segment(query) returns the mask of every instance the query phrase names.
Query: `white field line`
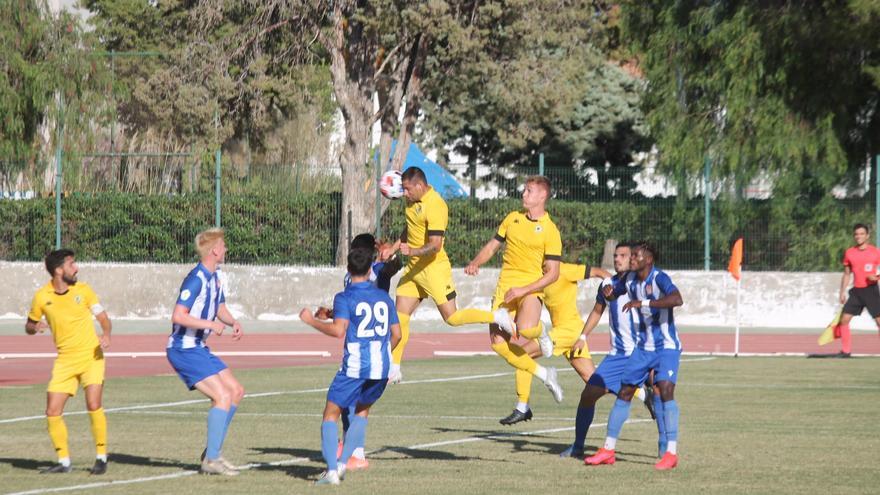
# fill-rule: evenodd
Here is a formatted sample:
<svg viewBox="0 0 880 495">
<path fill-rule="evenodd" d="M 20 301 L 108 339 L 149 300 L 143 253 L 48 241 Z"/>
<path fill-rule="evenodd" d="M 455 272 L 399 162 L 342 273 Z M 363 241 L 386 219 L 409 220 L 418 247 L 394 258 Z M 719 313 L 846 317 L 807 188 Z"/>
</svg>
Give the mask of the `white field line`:
<svg viewBox="0 0 880 495">
<path fill-rule="evenodd" d="M 370 420 L 399 420 L 397 419 L 410 420 L 441 419 L 446 420 L 483 420 L 496 421 L 500 418 L 497 416 L 469 416 L 447 415 L 404 415 L 382 414 L 370 414 Z M 261 413 L 237 412 L 236 417 L 240 416 L 261 417 L 296 417 L 319 418 L 324 416 L 319 413 Z M 123 411 L 122 414 L 173 416 L 192 416 L 192 412 L 188 411 L 153 410 L 151 411 Z M 574 421 L 575 417 L 556 417 L 536 416 L 530 421 Z"/>
<path fill-rule="evenodd" d="M 331 353 L 326 351 L 221 351 L 212 353 L 218 356 L 233 357 L 331 357 Z M 110 358 L 151 358 L 166 357 L 166 352 L 105 352 L 104 356 Z M 57 358 L 57 353 L 52 352 L 50 353 L 4 353 L 0 354 L 0 359 L 34 359 Z"/>
<path fill-rule="evenodd" d="M 197 474 L 197 471 L 188 470 L 169 474 L 113 481 L 92 483 L 62 487 L 36 489 L 27 491 L 9 493 L 6 495 L 38 495 L 46 493 L 53 493 L 88 489 L 165 480 L 187 477 Z M 407 450 L 428 450 L 435 447 L 476 442 L 522 436 L 527 436 L 575 430 L 573 426 L 557 428 L 520 432 L 467 437 L 453 440 L 413 445 L 405 448 Z M 321 462 L 321 459 L 314 459 L 301 457 L 279 461 L 263 463 L 252 463 L 236 467 L 241 471 L 264 467 L 292 465 L 312 461 Z M 653 422 L 647 419 L 627 420 L 627 424 Z M 605 427 L 606 423 L 595 423 L 590 428 Z M 373 454 L 379 450 L 366 453 Z"/>
</svg>

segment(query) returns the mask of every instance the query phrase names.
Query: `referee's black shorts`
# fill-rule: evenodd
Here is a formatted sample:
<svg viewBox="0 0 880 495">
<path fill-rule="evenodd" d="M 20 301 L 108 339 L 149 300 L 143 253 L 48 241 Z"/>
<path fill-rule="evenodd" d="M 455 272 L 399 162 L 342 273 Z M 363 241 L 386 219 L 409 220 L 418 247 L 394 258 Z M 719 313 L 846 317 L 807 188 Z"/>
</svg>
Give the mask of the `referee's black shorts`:
<svg viewBox="0 0 880 495">
<path fill-rule="evenodd" d="M 850 289 L 848 298 L 843 308 L 843 313 L 853 315 L 859 315 L 865 307 L 867 309 L 872 318 L 877 318 L 880 314 L 880 292 L 877 285 L 872 285 L 864 288 L 854 288 Z"/>
</svg>

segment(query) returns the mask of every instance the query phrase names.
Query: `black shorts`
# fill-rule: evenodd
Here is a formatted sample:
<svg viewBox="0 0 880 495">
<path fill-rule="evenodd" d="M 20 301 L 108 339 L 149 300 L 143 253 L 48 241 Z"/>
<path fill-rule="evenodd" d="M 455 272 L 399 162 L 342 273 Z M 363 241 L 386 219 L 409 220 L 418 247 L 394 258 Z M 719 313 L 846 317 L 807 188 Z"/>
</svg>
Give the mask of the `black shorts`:
<svg viewBox="0 0 880 495">
<path fill-rule="evenodd" d="M 843 313 L 853 315 L 859 315 L 865 307 L 867 309 L 872 318 L 877 318 L 880 314 L 880 291 L 876 285 L 872 285 L 864 288 L 854 288 L 850 289 L 848 298 L 843 308 Z"/>
</svg>

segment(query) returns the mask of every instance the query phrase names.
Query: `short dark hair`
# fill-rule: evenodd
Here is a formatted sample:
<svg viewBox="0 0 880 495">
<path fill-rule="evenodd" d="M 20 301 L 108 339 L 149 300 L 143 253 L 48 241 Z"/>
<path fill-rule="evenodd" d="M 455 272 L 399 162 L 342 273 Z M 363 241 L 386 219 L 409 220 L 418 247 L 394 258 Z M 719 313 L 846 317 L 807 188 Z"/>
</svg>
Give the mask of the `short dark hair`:
<svg viewBox="0 0 880 495">
<path fill-rule="evenodd" d="M 615 247 L 615 250 L 620 248 L 622 247 L 626 247 L 630 249 L 632 249 L 633 245 L 633 243 L 629 241 L 621 241 L 620 243 L 619 241 Z"/>
<path fill-rule="evenodd" d="M 654 262 L 659 261 L 659 253 L 657 249 L 654 245 L 647 241 L 638 241 L 633 244 L 633 249 L 640 249 L 646 251 L 650 253 Z"/>
<path fill-rule="evenodd" d="M 350 249 L 356 249 L 361 248 L 368 249 L 375 252 L 376 239 L 372 234 L 368 233 L 361 233 L 354 237 L 350 245 Z"/>
<path fill-rule="evenodd" d="M 859 229 L 865 229 L 866 233 L 870 233 L 870 229 L 869 228 L 866 224 L 860 223 L 856 223 L 853 228 L 853 232 L 854 232 Z"/>
<path fill-rule="evenodd" d="M 55 269 L 63 265 L 66 258 L 75 256 L 74 251 L 69 249 L 58 249 L 47 254 L 45 258 L 45 266 L 50 275 L 54 276 Z"/>
<path fill-rule="evenodd" d="M 418 167 L 412 166 L 403 171 L 401 178 L 402 181 L 418 181 L 427 184 L 427 179 L 425 174 L 423 170 Z"/>
<path fill-rule="evenodd" d="M 347 268 L 349 273 L 353 276 L 363 276 L 369 273 L 373 260 L 373 251 L 363 248 L 355 248 L 350 251 L 347 258 Z"/>
</svg>

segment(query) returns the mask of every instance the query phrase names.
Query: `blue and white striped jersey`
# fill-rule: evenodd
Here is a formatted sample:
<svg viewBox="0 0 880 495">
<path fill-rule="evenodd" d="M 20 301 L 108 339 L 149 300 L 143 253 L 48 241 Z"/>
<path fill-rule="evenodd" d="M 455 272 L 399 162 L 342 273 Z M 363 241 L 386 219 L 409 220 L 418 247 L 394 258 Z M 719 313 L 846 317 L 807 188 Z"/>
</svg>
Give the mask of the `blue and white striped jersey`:
<svg viewBox="0 0 880 495">
<path fill-rule="evenodd" d="M 369 281 L 387 293 L 390 291 L 391 278 L 382 275 L 382 271 L 385 266 L 385 262 L 374 261 L 369 272 Z M 350 273 L 346 273 L 344 279 L 344 287 L 347 288 L 351 283 L 351 277 Z"/>
<path fill-rule="evenodd" d="M 638 313 L 639 348 L 649 351 L 664 349 L 682 350 L 681 343 L 677 335 L 672 308 L 660 308 L 645 307 L 631 310 Z M 627 295 L 634 300 L 656 300 L 678 290 L 666 273 L 654 266 L 644 281 L 640 281 L 635 273 L 630 273 L 625 280 Z"/>
<path fill-rule="evenodd" d="M 334 319 L 342 319 L 350 321 L 346 332 L 342 366 L 340 371 L 348 377 L 363 379 L 386 379 L 389 373 L 392 356 L 390 327 L 399 322 L 395 306 L 389 295 L 369 281 L 350 284 L 343 292 L 336 294 L 333 305 Z"/>
<path fill-rule="evenodd" d="M 601 304 L 607 306 L 609 311 L 610 343 L 609 355 L 621 355 L 628 356 L 632 353 L 636 346 L 637 340 L 637 332 L 632 311 L 623 311 L 622 308 L 630 299 L 627 293 L 620 294 L 616 299 L 608 300 L 604 297 L 601 287 L 597 293 L 596 302 Z M 626 275 L 626 272 L 619 274 L 615 274 L 611 280 L 614 285 L 618 284 L 622 275 Z"/>
<path fill-rule="evenodd" d="M 213 321 L 216 317 L 219 306 L 225 302 L 225 277 L 219 269 L 212 273 L 200 262 L 185 278 L 181 286 L 176 304 L 182 305 L 188 308 L 191 316 L 209 321 Z M 199 328 L 189 328 L 173 323 L 172 331 L 167 344 L 167 348 L 184 349 L 205 346 L 205 342 L 211 333 L 211 329 Z"/>
</svg>

